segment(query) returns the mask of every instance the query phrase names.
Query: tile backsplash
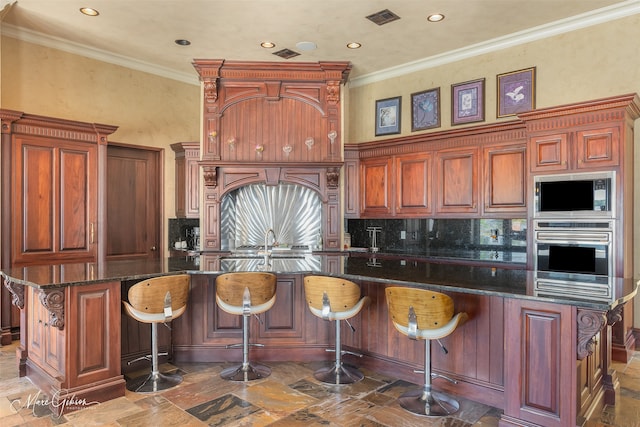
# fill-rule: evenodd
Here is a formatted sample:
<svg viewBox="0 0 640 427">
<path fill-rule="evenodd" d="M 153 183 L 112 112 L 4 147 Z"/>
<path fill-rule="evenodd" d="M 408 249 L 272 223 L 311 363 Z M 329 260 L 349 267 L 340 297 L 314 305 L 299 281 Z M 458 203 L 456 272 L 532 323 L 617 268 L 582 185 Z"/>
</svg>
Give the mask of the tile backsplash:
<svg viewBox="0 0 640 427">
<path fill-rule="evenodd" d="M 418 255 L 503 261 L 507 262 L 526 263 L 527 219 L 347 219 L 344 230 L 351 234 L 351 247 L 372 248 L 372 228 L 378 229 L 375 243 L 380 253 L 402 253 Z"/>
</svg>

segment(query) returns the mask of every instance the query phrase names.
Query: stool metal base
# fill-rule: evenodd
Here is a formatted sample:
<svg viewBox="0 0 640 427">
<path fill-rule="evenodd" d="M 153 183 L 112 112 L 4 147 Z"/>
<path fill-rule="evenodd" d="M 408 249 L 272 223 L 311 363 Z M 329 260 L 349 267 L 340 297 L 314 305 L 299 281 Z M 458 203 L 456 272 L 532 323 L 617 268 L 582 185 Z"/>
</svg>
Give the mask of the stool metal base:
<svg viewBox="0 0 640 427">
<path fill-rule="evenodd" d="M 145 393 L 152 393 L 168 389 L 181 383 L 183 379 L 182 375 L 178 373 L 167 374 L 159 373 L 152 373 L 145 376 L 144 375 L 127 381 L 126 386 L 127 389 L 134 392 Z"/>
<path fill-rule="evenodd" d="M 331 366 L 319 369 L 314 373 L 314 377 L 321 382 L 340 385 L 341 384 L 351 384 L 361 380 L 365 377 L 358 369 L 344 364 L 338 365 L 335 364 Z"/>
<path fill-rule="evenodd" d="M 442 393 L 433 391 L 428 392 L 424 390 L 413 390 L 405 393 L 398 398 L 399 404 L 406 410 L 418 415 L 437 417 L 450 415 L 458 411 L 459 407 L 459 403 L 454 399 Z"/>
<path fill-rule="evenodd" d="M 271 369 L 265 365 L 253 364 L 249 364 L 245 369 L 244 365 L 239 365 L 224 369 L 220 375 L 222 379 L 233 381 L 250 381 L 268 377 L 271 373 Z"/>
</svg>

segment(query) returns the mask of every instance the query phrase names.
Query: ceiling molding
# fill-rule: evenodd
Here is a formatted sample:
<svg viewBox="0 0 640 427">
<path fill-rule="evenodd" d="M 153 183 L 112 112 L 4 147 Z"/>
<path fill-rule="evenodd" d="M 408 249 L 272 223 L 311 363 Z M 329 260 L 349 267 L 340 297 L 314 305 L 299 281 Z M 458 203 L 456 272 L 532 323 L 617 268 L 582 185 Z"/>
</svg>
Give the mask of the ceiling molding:
<svg viewBox="0 0 640 427">
<path fill-rule="evenodd" d="M 348 84 L 351 88 L 366 85 L 470 58 L 573 31 L 640 13 L 640 0 L 628 0 L 608 7 L 505 36 L 438 55 L 399 65 L 351 79 Z M 78 55 L 194 85 L 201 85 L 196 74 L 184 73 L 133 58 L 115 54 L 104 50 L 92 48 L 75 42 L 19 27 L 4 22 L 1 27 L 1 35 Z"/>
<path fill-rule="evenodd" d="M 455 62 L 477 56 L 505 49 L 596 25 L 640 13 L 640 0 L 629 0 L 628 1 L 558 21 L 480 43 L 408 63 L 403 64 L 365 75 L 353 78 L 349 82 L 349 87 L 353 88 L 366 85 Z"/>
<path fill-rule="evenodd" d="M 164 67 L 137 59 L 90 47 L 64 39 L 48 35 L 38 32 L 15 26 L 11 24 L 3 23 L 1 32 L 2 36 L 7 36 L 23 41 L 59 50 L 77 55 L 128 68 L 195 85 L 200 85 L 197 73 L 183 73 Z"/>
</svg>

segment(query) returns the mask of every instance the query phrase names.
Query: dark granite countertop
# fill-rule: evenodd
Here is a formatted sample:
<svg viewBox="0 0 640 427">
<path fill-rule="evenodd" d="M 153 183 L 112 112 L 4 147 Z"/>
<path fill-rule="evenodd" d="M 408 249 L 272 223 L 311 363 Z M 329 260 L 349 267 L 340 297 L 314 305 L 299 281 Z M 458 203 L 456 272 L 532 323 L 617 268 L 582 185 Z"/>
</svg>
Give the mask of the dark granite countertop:
<svg viewBox="0 0 640 427">
<path fill-rule="evenodd" d="M 537 289 L 538 276 L 536 272 L 523 269 L 460 264 L 402 257 L 403 256 L 379 258 L 366 253 L 350 254 L 337 252 L 332 254 L 308 254 L 309 259 L 298 267 L 296 263 L 289 262 L 275 265 L 274 272 L 293 273 L 318 273 L 343 277 L 350 280 L 416 286 L 434 290 L 539 300 L 596 309 L 609 309 L 634 297 L 638 286 L 636 279 L 607 278 L 610 295 L 595 298 L 580 296 L 574 292 L 560 293 Z M 205 271 L 196 263 L 184 257 L 180 259 L 171 258 L 156 262 L 148 261 L 111 261 L 100 263 L 88 263 L 30 266 L 1 271 L 3 278 L 11 282 L 41 288 L 54 288 L 112 281 L 142 280 L 147 278 L 183 272 L 193 274 L 216 274 L 222 272 L 246 269 L 246 264 L 222 263 L 220 271 Z M 322 271 L 321 265 L 325 265 L 324 256 L 345 256 L 341 272 L 327 273 Z M 229 254 L 220 253 L 221 261 L 230 259 Z M 588 277 L 580 286 L 591 287 Z"/>
</svg>

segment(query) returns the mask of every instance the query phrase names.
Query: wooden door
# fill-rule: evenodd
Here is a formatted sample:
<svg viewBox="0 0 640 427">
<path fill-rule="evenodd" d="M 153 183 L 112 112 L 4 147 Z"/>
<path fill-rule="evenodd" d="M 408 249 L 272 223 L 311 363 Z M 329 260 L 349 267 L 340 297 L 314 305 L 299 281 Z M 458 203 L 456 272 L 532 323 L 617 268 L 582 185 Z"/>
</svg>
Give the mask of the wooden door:
<svg viewBox="0 0 640 427">
<path fill-rule="evenodd" d="M 391 186 L 392 168 L 392 159 L 388 158 L 369 158 L 361 161 L 360 166 L 361 170 L 360 180 L 361 202 L 360 204 L 362 216 L 375 217 L 384 217 L 392 214 L 391 198 L 392 190 Z"/>
<path fill-rule="evenodd" d="M 484 213 L 508 213 L 526 215 L 526 193 L 528 179 L 526 157 L 526 144 L 501 145 L 485 147 L 484 152 L 485 198 Z"/>
<path fill-rule="evenodd" d="M 107 169 L 106 202 L 107 244 L 106 255 L 107 259 L 158 259 L 162 233 L 161 228 L 163 216 L 161 202 L 162 187 L 160 160 L 161 156 L 159 150 L 148 148 L 128 146 L 111 143 L 107 150 Z"/>
<path fill-rule="evenodd" d="M 15 154 L 12 183 L 14 189 L 13 214 L 13 265 L 19 265 L 52 262 L 92 262 L 97 258 L 98 166 L 96 145 L 56 139 L 30 136 L 17 136 L 14 140 L 13 150 Z"/>
<path fill-rule="evenodd" d="M 478 205 L 479 192 L 478 171 L 479 165 L 477 148 L 466 148 L 462 149 L 444 150 L 437 153 L 437 176 L 438 200 L 436 208 L 438 213 L 475 213 L 479 212 Z"/>
<path fill-rule="evenodd" d="M 416 216 L 424 216 L 432 213 L 431 200 L 432 189 L 431 182 L 432 180 L 431 153 L 414 153 L 396 157 L 396 202 L 395 209 L 396 215 L 405 217 Z"/>
</svg>

